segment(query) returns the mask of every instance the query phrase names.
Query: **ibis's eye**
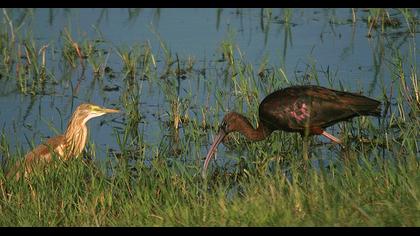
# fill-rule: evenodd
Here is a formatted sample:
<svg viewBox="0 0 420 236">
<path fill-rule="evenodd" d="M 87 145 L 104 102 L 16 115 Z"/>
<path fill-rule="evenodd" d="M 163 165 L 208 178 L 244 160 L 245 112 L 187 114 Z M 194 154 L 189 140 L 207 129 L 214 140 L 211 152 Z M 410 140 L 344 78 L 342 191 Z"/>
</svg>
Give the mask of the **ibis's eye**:
<svg viewBox="0 0 420 236">
<path fill-rule="evenodd" d="M 219 127 L 219 131 L 221 129 L 225 131 L 226 131 L 227 125 L 225 121 L 222 121 L 222 122 Z"/>
</svg>

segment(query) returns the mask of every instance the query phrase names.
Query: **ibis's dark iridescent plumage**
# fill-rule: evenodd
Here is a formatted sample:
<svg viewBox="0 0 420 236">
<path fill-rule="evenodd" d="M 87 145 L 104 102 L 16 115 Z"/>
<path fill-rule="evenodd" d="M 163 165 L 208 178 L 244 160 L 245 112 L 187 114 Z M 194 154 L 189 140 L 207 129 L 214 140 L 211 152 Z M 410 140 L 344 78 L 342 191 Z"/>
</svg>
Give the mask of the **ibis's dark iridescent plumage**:
<svg viewBox="0 0 420 236">
<path fill-rule="evenodd" d="M 235 112 L 231 112 L 226 114 L 219 128 L 219 132 L 215 138 L 206 158 L 203 170 L 204 174 L 213 155 L 217 147 L 228 133 L 237 131 L 240 132 L 249 139 L 255 141 L 263 140 L 275 130 L 281 130 L 289 132 L 299 132 L 302 136 L 315 135 L 323 135 L 333 141 L 341 144 L 340 140 L 332 135 L 324 131 L 324 129 L 338 122 L 347 120 L 357 116 L 367 115 L 380 116 L 380 102 L 364 96 L 352 93 L 339 91 L 317 86 L 293 86 L 276 91 L 267 96 L 260 104 L 259 109 L 259 117 L 260 121 L 258 127 L 254 129 L 247 118 Z"/>
</svg>

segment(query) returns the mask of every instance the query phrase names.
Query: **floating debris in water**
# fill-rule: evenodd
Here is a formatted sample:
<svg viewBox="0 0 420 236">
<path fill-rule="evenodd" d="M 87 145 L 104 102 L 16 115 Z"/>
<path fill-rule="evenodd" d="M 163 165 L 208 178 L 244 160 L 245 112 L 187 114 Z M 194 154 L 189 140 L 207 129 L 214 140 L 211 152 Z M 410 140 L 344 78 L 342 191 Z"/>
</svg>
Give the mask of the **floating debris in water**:
<svg viewBox="0 0 420 236">
<path fill-rule="evenodd" d="M 105 88 L 104 86 L 103 91 L 108 91 L 106 92 L 115 91 L 119 91 L 119 88 L 121 88 L 117 85 L 110 87 L 112 86 L 105 85 Z"/>
</svg>

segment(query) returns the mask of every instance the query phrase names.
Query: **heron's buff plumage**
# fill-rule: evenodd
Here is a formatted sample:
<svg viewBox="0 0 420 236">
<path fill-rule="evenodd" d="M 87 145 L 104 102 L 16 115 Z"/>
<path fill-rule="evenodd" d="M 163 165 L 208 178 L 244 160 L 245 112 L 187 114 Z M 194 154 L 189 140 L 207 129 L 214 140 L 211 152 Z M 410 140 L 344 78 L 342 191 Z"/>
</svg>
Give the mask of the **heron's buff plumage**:
<svg viewBox="0 0 420 236">
<path fill-rule="evenodd" d="M 77 107 L 70 120 L 64 134 L 53 137 L 45 141 L 45 142 L 26 154 L 24 159 L 25 175 L 26 176 L 34 169 L 35 164 L 46 163 L 50 162 L 54 154 L 63 160 L 67 160 L 71 158 L 76 158 L 80 156 L 86 144 L 88 134 L 88 130 L 86 125 L 87 121 L 92 118 L 112 112 L 119 112 L 117 110 L 102 108 L 92 104 L 82 104 Z M 9 172 L 8 176 L 15 172 L 17 180 L 20 176 L 18 169 L 20 168 L 19 162 L 12 171 Z"/>
<path fill-rule="evenodd" d="M 86 125 L 88 114 L 85 116 L 79 116 L 75 113 L 74 113 L 67 127 L 66 131 L 64 135 L 65 141 L 65 150 L 63 150 L 60 156 L 66 159 L 73 157 L 78 157 L 83 150 L 85 146 L 87 138 L 88 132 Z"/>
</svg>

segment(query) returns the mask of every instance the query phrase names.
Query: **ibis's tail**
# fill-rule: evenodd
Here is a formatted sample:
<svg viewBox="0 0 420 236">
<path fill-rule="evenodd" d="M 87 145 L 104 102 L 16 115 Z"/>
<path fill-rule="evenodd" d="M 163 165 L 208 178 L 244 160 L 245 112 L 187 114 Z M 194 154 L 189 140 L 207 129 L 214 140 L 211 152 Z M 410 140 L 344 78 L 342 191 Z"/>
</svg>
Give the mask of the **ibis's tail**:
<svg viewBox="0 0 420 236">
<path fill-rule="evenodd" d="M 343 93 L 340 97 L 345 104 L 355 112 L 361 115 L 381 116 L 381 102 L 378 101 L 361 95 L 350 93 Z"/>
</svg>

